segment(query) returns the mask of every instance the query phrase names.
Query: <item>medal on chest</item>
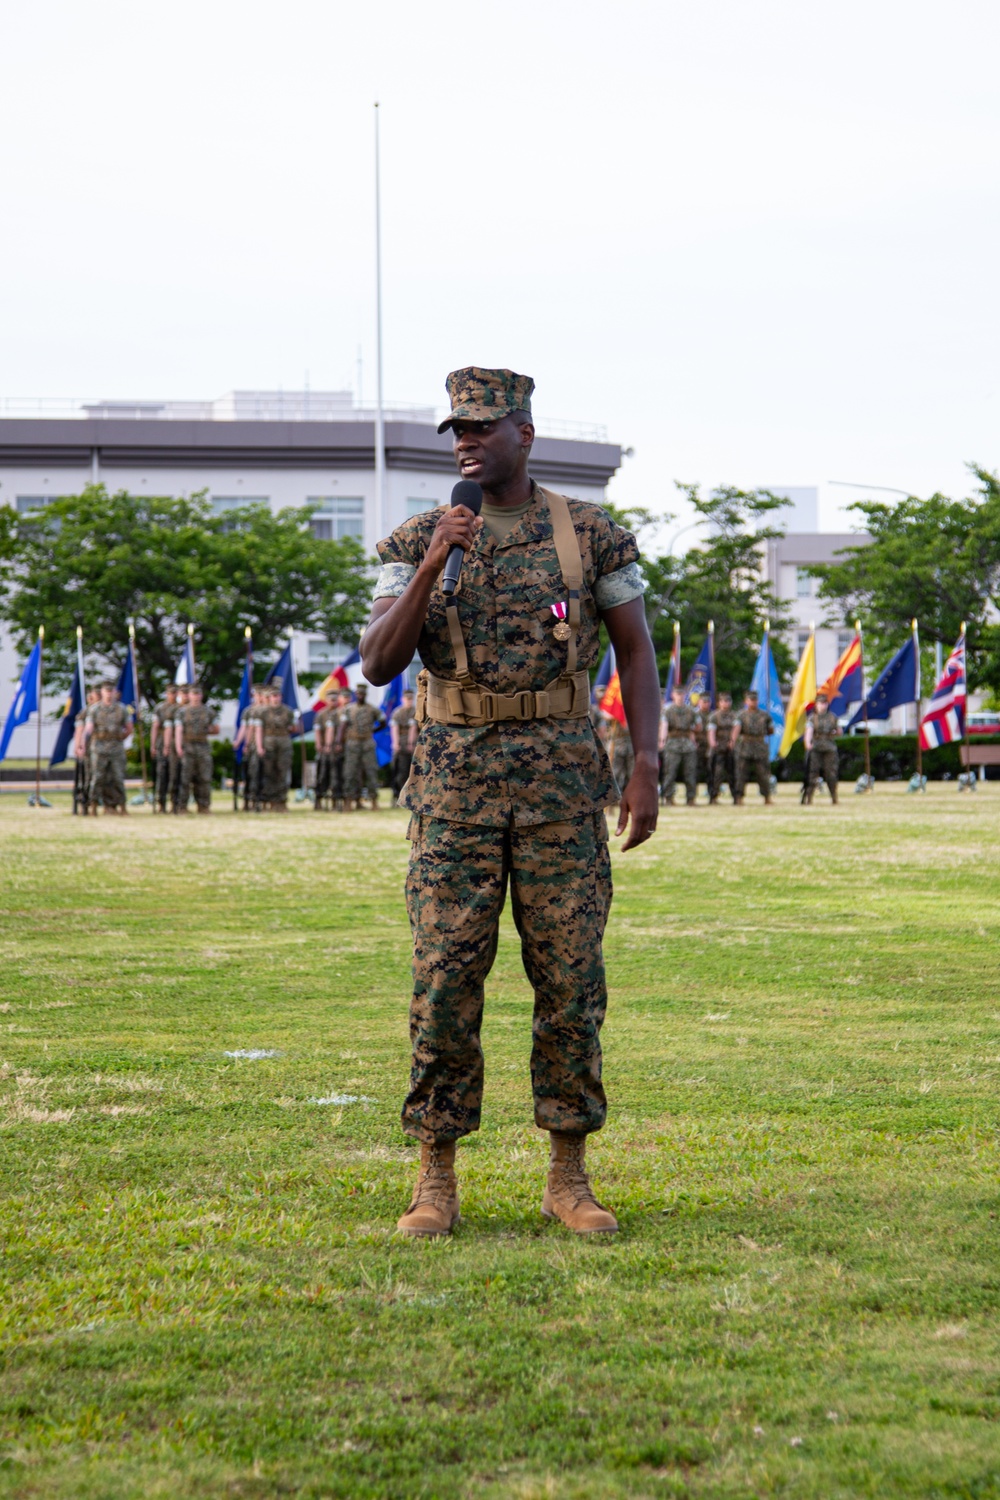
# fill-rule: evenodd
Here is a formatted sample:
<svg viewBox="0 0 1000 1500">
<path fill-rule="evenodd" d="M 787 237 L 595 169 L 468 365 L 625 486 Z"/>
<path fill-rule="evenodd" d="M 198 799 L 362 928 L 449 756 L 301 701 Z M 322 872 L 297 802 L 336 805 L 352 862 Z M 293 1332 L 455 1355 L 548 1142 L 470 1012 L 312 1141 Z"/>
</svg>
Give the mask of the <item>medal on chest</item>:
<svg viewBox="0 0 1000 1500">
<path fill-rule="evenodd" d="M 568 640 L 571 634 L 571 628 L 567 621 L 568 606 L 565 600 L 550 604 L 550 610 L 556 621 L 553 630 L 554 638 L 561 642 Z"/>
</svg>

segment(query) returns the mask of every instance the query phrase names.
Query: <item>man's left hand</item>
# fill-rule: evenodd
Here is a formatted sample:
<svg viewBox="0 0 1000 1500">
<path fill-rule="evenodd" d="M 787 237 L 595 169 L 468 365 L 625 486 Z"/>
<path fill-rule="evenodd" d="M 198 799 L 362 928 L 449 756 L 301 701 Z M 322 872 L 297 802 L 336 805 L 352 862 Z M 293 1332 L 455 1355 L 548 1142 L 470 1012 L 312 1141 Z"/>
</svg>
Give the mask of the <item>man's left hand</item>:
<svg viewBox="0 0 1000 1500">
<path fill-rule="evenodd" d="M 622 853 L 647 840 L 656 828 L 659 804 L 657 773 L 636 767 L 622 795 L 615 837 L 622 835 L 631 817 L 631 824 L 628 836 L 622 847 Z"/>
</svg>

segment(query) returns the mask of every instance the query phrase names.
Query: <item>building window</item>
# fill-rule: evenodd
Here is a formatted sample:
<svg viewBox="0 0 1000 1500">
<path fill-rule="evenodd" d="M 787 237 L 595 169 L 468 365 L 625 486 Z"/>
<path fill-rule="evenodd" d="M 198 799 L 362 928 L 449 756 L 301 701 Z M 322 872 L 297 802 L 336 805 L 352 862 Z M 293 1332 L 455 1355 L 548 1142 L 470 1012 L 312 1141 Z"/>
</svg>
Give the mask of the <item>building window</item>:
<svg viewBox="0 0 1000 1500">
<path fill-rule="evenodd" d="M 309 521 L 314 537 L 321 540 L 342 540 L 349 537 L 364 540 L 364 526 L 365 504 L 363 497 L 309 497 L 307 503 L 317 508 Z"/>
<path fill-rule="evenodd" d="M 40 510 L 57 497 L 56 496 L 16 496 L 16 508 L 18 513 L 23 515 Z"/>
<path fill-rule="evenodd" d="M 838 659 L 843 656 L 851 645 L 855 637 L 853 631 L 839 631 L 837 637 L 837 647 Z"/>
<path fill-rule="evenodd" d="M 408 497 L 406 502 L 408 519 L 409 518 L 425 513 L 438 507 L 442 502 L 432 497 Z"/>
<path fill-rule="evenodd" d="M 813 578 L 808 568 L 796 567 L 796 593 L 798 598 L 808 598 L 813 596 Z"/>
<path fill-rule="evenodd" d="M 321 672 L 328 674 L 345 659 L 351 649 L 341 641 L 330 642 L 325 639 L 311 638 L 308 643 L 309 671 L 314 672 Z"/>
<path fill-rule="evenodd" d="M 219 516 L 233 510 L 252 505 L 269 505 L 269 496 L 219 496 L 213 495 L 210 500 L 211 509 L 214 515 Z"/>
<path fill-rule="evenodd" d="M 801 659 L 809 643 L 811 633 L 807 631 L 798 631 L 796 639 L 796 651 L 797 659 Z"/>
</svg>

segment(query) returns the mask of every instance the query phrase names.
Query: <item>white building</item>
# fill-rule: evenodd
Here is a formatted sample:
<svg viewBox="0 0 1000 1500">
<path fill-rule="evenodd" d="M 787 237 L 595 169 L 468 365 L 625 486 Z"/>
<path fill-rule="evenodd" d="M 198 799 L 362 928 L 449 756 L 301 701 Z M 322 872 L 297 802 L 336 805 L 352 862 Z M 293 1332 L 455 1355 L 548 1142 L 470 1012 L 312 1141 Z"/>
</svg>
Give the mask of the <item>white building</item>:
<svg viewBox="0 0 1000 1500">
<path fill-rule="evenodd" d="M 448 502 L 456 477 L 450 434 L 436 433 L 437 414 L 429 407 L 394 408 L 385 410 L 385 489 L 383 515 L 376 515 L 374 411 L 357 406 L 349 392 L 235 392 L 213 402 L 93 401 L 0 401 L 0 501 L 26 513 L 59 496 L 77 493 L 90 483 L 103 482 L 109 489 L 183 497 L 204 490 L 218 513 L 255 500 L 279 508 L 309 504 L 318 507 L 311 524 L 321 537 L 356 536 L 372 554 L 377 541 L 410 515 Z M 598 427 L 540 421 L 530 463 L 533 477 L 577 498 L 603 503 L 606 486 L 621 462 L 621 451 Z M 344 647 L 312 634 L 296 637 L 296 664 L 298 672 L 328 672 L 342 658 Z M 0 628 L 0 721 L 10 706 L 20 665 L 8 634 Z M 34 755 L 35 729 L 27 726 L 15 732 L 10 753 L 14 757 Z M 43 744 L 48 754 L 62 700 L 47 701 Z"/>
</svg>

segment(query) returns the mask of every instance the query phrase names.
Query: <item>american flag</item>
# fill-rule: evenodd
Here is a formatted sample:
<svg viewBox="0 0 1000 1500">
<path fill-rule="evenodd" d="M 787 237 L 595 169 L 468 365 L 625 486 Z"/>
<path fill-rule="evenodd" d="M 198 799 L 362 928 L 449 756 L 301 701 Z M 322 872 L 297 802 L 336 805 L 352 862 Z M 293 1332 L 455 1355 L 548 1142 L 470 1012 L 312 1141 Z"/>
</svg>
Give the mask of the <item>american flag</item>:
<svg viewBox="0 0 1000 1500">
<path fill-rule="evenodd" d="M 965 634 L 963 630 L 948 660 L 943 673 L 935 688 L 928 710 L 920 721 L 920 745 L 928 750 L 960 739 L 964 736 L 967 694 Z"/>
</svg>

